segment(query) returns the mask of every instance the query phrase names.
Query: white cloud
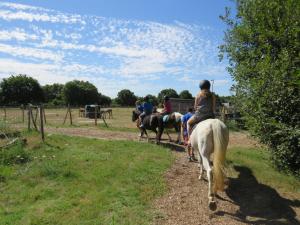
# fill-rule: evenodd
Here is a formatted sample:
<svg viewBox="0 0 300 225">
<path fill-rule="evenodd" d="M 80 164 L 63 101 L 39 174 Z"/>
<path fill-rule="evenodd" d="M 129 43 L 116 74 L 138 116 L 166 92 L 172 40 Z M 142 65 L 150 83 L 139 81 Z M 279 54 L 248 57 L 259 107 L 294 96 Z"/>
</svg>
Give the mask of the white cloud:
<svg viewBox="0 0 300 225">
<path fill-rule="evenodd" d="M 21 11 L 17 12 L 14 12 L 6 10 L 0 10 L 0 17 L 1 19 L 9 21 L 14 20 L 23 20 L 31 22 L 35 21 L 40 22 L 62 23 L 84 23 L 84 21 L 79 18 L 75 16 L 59 15 L 60 14 L 54 15 L 50 15 L 46 13 L 34 13 Z"/>
<path fill-rule="evenodd" d="M 214 85 L 218 87 L 219 87 L 230 84 L 230 80 L 226 79 L 228 80 L 214 80 Z"/>
<path fill-rule="evenodd" d="M 0 40 L 12 40 L 14 39 L 20 41 L 37 40 L 38 38 L 38 36 L 34 34 L 29 34 L 24 31 L 24 29 L 17 28 L 13 30 L 0 30 Z"/>
<path fill-rule="evenodd" d="M 57 61 L 62 61 L 63 56 L 61 54 L 53 53 L 52 51 L 40 49 L 32 48 L 20 47 L 3 44 L 0 44 L 0 52 L 1 52 L 12 55 L 13 56 L 24 56 L 26 57 L 39 59 Z"/>
</svg>

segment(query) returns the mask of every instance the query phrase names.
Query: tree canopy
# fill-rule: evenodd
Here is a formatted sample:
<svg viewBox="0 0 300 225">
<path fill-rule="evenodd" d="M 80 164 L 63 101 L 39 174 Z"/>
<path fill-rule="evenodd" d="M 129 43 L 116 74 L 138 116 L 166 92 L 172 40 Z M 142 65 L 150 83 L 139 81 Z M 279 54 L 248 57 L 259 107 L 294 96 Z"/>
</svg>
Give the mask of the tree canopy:
<svg viewBox="0 0 300 225">
<path fill-rule="evenodd" d="M 156 96 L 149 94 L 144 97 L 148 97 L 150 102 L 154 105 L 157 106 L 158 104 L 158 100 Z"/>
<path fill-rule="evenodd" d="M 38 81 L 26 75 L 19 75 L 15 76 L 11 76 L 8 78 L 4 78 L 0 84 L 0 90 L 1 102 L 4 104 L 20 104 L 35 103 L 39 103 L 43 101 L 44 99 L 43 91 Z"/>
<path fill-rule="evenodd" d="M 299 31 L 300 5 L 298 0 L 272 0 L 268 1 L 262 0 L 236 0 L 237 8 L 237 13 L 235 17 L 231 18 L 230 11 L 226 8 L 226 15 L 221 17 L 228 25 L 228 29 L 225 36 L 225 43 L 220 47 L 221 51 L 221 56 L 226 55 L 229 59 L 229 71 L 236 83 L 234 89 L 238 105 L 247 120 L 247 124 L 251 132 L 259 137 L 263 143 L 267 144 L 272 151 L 272 156 L 274 161 L 278 168 L 292 172 L 300 177 L 300 156 L 299 152 L 300 126 L 299 120 L 300 98 L 299 94 L 300 78 L 299 68 L 300 64 L 299 55 L 300 50 Z"/>
<path fill-rule="evenodd" d="M 44 99 L 46 103 L 51 103 L 55 105 L 60 105 L 64 103 L 63 98 L 63 90 L 64 86 L 63 84 L 53 83 L 55 84 L 47 85 L 43 86 L 43 90 L 45 99 Z"/>
<path fill-rule="evenodd" d="M 187 90 L 184 90 L 180 92 L 179 97 L 179 98 L 184 99 L 193 99 L 193 97 L 191 93 Z"/>
<path fill-rule="evenodd" d="M 109 97 L 100 93 L 98 95 L 98 104 L 102 106 L 107 106 L 111 105 L 112 101 L 113 100 Z"/>
<path fill-rule="evenodd" d="M 122 106 L 134 106 L 137 99 L 137 98 L 134 93 L 127 89 L 124 89 L 118 92 L 116 100 L 118 104 L 120 104 Z"/>
<path fill-rule="evenodd" d="M 170 89 L 165 89 L 161 90 L 159 94 L 158 95 L 158 100 L 160 103 L 163 102 L 164 96 L 166 96 L 166 95 L 170 98 L 179 98 L 179 96 L 177 92 L 173 89 L 169 88 Z"/>
<path fill-rule="evenodd" d="M 86 81 L 72 80 L 74 81 L 67 82 L 64 87 L 63 92 L 65 101 L 69 104 L 75 106 L 79 106 L 89 104 L 93 104 L 97 103 L 99 99 L 98 92 L 97 88 L 92 84 L 90 82 Z"/>
</svg>

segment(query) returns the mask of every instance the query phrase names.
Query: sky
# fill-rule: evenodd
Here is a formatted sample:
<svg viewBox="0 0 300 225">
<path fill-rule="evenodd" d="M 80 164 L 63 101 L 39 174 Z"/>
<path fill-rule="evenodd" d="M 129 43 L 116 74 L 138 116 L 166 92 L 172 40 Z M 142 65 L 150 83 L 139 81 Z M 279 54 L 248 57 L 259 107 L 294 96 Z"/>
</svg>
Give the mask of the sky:
<svg viewBox="0 0 300 225">
<path fill-rule="evenodd" d="M 224 13 L 226 5 L 234 9 L 233 1 L 227 0 L 213 0 L 209 1 L 199 0 L 103 0 L 13 0 L 9 1 L 0 1 L 0 80 L 14 74 L 26 74 L 36 79 L 42 84 L 65 83 L 74 79 L 88 81 L 94 84 L 102 94 L 115 98 L 121 89 L 129 89 L 139 96 L 150 94 L 157 95 L 162 89 L 173 88 L 179 93 L 183 90 L 188 90 L 194 95 L 199 91 L 198 82 L 203 79 L 214 80 L 213 91 L 220 95 L 230 95 L 230 88 L 233 82 L 226 69 L 228 63 L 226 59 L 220 62 L 218 56 L 219 52 L 218 46 L 223 43 L 223 37 L 226 26 L 218 17 Z"/>
</svg>

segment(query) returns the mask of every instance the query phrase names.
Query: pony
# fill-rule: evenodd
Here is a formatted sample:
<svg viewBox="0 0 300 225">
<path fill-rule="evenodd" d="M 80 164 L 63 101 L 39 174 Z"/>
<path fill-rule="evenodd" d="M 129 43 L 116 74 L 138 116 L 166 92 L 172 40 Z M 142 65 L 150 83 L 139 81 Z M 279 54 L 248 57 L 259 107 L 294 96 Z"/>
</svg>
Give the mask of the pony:
<svg viewBox="0 0 300 225">
<path fill-rule="evenodd" d="M 164 116 L 160 116 L 160 124 L 164 125 L 160 128 L 160 132 L 159 134 L 161 139 L 162 134 L 165 128 L 166 129 L 172 129 L 174 128 L 177 133 L 177 138 L 176 142 L 180 144 L 181 142 L 181 120 L 182 114 L 181 114 L 178 112 L 174 112 L 169 115 L 168 116 L 166 121 L 164 121 Z M 166 135 L 167 133 L 170 143 L 172 140 L 167 130 L 166 131 Z"/>
<path fill-rule="evenodd" d="M 211 210 L 216 210 L 217 206 L 215 200 L 215 194 L 219 191 L 223 191 L 225 186 L 225 182 L 224 165 L 226 153 L 227 148 L 229 139 L 229 132 L 226 126 L 223 122 L 218 119 L 208 119 L 197 124 L 190 137 L 190 142 L 191 146 L 194 150 L 198 150 L 199 154 L 199 165 L 200 171 L 199 180 L 201 180 L 203 172 L 203 166 L 207 173 L 208 183 L 208 205 Z M 210 157 L 213 152 L 213 167 L 210 158 Z"/>
<path fill-rule="evenodd" d="M 139 139 L 140 141 L 143 136 L 143 134 L 146 134 L 147 138 L 148 142 L 149 141 L 149 137 L 146 130 L 150 130 L 154 132 L 156 135 L 156 143 L 157 145 L 160 141 L 160 139 L 161 135 L 158 134 L 163 133 L 160 131 L 162 126 L 158 115 L 154 114 L 148 115 L 144 117 L 143 122 L 144 126 L 142 129 L 140 126 L 139 115 L 142 113 L 136 110 L 133 110 L 132 113 L 132 121 L 135 122 L 135 121 L 137 122 L 136 125 L 137 127 L 140 131 Z M 159 131 L 158 133 L 157 129 L 158 127 Z"/>
</svg>

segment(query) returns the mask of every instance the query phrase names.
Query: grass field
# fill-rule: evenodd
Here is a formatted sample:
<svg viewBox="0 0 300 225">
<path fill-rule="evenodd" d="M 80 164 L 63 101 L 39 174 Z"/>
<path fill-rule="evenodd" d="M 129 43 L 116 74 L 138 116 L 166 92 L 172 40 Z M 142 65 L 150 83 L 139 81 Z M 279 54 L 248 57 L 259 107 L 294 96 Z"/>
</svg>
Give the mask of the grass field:
<svg viewBox="0 0 300 225">
<path fill-rule="evenodd" d="M 227 157 L 227 161 L 229 165 L 229 170 L 230 176 L 235 177 L 237 174 L 232 167 L 235 166 L 241 166 L 249 169 L 257 180 L 259 182 L 273 187 L 280 191 L 300 194 L 300 181 L 294 177 L 290 175 L 278 172 L 273 166 L 270 160 L 270 153 L 266 149 L 248 148 L 235 147 L 228 150 Z"/>
<path fill-rule="evenodd" d="M 10 149 L 5 149 L 6 153 L 1 152 L 0 177 L 0 224 L 137 224 L 147 224 L 153 219 L 153 212 L 150 206 L 151 200 L 165 192 L 165 184 L 162 177 L 163 172 L 172 164 L 172 157 L 168 149 L 149 144 L 124 141 L 104 141 L 92 139 L 54 135 L 48 136 L 46 143 L 42 144 L 36 134 L 31 134 L 27 137 L 29 146 L 23 148 L 20 144 Z"/>
<path fill-rule="evenodd" d="M 106 122 L 111 130 L 130 131 L 136 130 L 135 124 L 131 120 L 132 112 L 133 108 L 113 108 L 113 119 L 105 118 Z M 70 121 L 69 116 L 63 126 L 64 119 L 66 115 L 67 109 L 65 108 L 45 108 L 46 120 L 46 126 L 66 127 L 70 127 Z M 0 109 L 0 120 L 6 119 L 7 123 L 11 124 L 15 124 L 19 126 L 27 126 L 28 120 L 27 111 L 24 112 L 24 123 L 23 120 L 22 110 L 18 108 L 6 108 L 6 113 L 4 113 L 4 109 Z M 72 120 L 73 126 L 86 127 L 95 127 L 95 121 L 96 120 L 82 117 L 79 117 L 79 108 L 71 108 L 72 116 Z M 97 122 L 99 128 L 106 128 L 104 124 L 102 119 L 98 119 Z M 35 117 L 37 111 L 33 110 L 33 116 Z M 37 119 L 37 123 L 39 124 L 39 119 Z"/>
</svg>

